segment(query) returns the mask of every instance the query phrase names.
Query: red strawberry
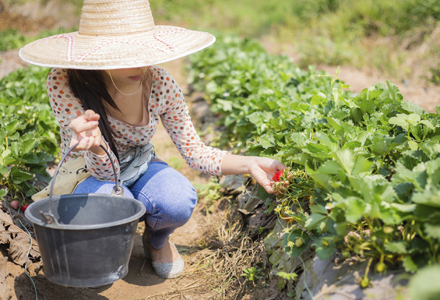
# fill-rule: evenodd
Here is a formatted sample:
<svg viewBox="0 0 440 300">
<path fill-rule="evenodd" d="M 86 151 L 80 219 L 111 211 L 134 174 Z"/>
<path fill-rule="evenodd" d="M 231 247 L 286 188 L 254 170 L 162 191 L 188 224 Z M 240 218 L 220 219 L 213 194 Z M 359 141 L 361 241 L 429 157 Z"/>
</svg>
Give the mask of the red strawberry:
<svg viewBox="0 0 440 300">
<path fill-rule="evenodd" d="M 21 207 L 21 211 L 24 213 L 27 208 L 29 205 L 30 204 L 26 204 Z"/>
<path fill-rule="evenodd" d="M 280 181 L 280 176 L 282 176 L 283 172 L 284 171 L 279 171 L 277 172 L 276 172 L 272 178 L 272 180 L 276 181 L 276 182 Z"/>
</svg>

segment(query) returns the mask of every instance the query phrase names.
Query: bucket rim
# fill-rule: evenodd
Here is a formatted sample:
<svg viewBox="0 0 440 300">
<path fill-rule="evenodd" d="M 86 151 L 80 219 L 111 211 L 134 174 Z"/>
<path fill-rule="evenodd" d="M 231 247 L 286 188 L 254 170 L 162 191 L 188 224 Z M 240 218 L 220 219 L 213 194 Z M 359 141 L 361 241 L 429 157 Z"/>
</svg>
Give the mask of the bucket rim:
<svg viewBox="0 0 440 300">
<path fill-rule="evenodd" d="M 105 194 L 67 194 L 69 195 L 54 196 L 53 199 L 56 199 L 61 197 L 66 198 L 78 198 L 78 196 L 97 197 L 108 196 L 115 197 L 119 200 L 130 201 L 141 208 L 137 213 L 130 217 L 115 221 L 97 224 L 87 225 L 80 225 L 58 224 L 53 223 L 49 224 L 37 218 L 31 214 L 32 206 L 41 205 L 41 203 L 49 201 L 51 199 L 48 197 L 40 200 L 36 202 L 31 203 L 25 212 L 25 217 L 35 225 L 38 225 L 46 228 L 68 230 L 90 230 L 99 229 L 117 226 L 129 223 L 140 219 L 144 215 L 146 211 L 146 207 L 138 200 L 131 198 L 123 196 L 117 196 Z"/>
</svg>

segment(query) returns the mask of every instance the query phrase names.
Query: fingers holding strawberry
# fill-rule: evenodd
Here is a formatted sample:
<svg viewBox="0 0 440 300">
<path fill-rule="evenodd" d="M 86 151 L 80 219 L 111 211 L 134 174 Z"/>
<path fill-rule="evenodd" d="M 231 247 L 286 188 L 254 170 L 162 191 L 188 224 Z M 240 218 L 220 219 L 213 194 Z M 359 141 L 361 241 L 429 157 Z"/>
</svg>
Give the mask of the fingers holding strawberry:
<svg viewBox="0 0 440 300">
<path fill-rule="evenodd" d="M 285 170 L 288 170 L 288 168 L 286 168 L 277 172 L 272 176 L 273 184 L 273 188 L 275 192 L 274 194 L 277 196 L 280 196 L 286 192 L 289 186 L 289 182 L 288 180 L 284 180 L 286 176 L 285 175 Z"/>
<path fill-rule="evenodd" d="M 277 172 L 283 171 L 282 170 L 287 167 L 279 161 L 268 158 L 259 157 L 254 160 L 254 163 L 249 166 L 249 172 L 256 181 L 270 194 L 276 193 L 273 187 L 274 182 L 273 178 Z"/>
</svg>

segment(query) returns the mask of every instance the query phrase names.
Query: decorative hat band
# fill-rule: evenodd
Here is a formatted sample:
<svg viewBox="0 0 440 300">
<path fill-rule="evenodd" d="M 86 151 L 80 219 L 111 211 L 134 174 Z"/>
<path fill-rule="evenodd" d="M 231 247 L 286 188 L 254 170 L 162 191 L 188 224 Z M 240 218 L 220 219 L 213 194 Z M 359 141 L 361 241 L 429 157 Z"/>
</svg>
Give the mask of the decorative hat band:
<svg viewBox="0 0 440 300">
<path fill-rule="evenodd" d="M 84 0 L 80 22 L 79 31 L 57 35 L 35 41 L 27 45 L 20 50 L 20 55 L 22 59 L 32 64 L 49 67 L 57 67 L 79 69 L 112 69 L 138 67 L 162 63 L 185 56 L 200 50 L 214 43 L 215 37 L 208 33 L 171 26 L 155 26 L 153 17 L 148 0 Z"/>
</svg>

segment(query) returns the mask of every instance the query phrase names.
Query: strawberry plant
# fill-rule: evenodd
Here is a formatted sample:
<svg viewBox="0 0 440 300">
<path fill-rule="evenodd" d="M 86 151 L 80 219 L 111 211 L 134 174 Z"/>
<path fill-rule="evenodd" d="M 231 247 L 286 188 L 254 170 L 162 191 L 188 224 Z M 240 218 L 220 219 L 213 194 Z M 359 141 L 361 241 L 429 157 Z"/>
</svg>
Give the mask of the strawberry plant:
<svg viewBox="0 0 440 300">
<path fill-rule="evenodd" d="M 49 103 L 45 87 L 45 80 L 49 70 L 32 66 L 27 69 L 20 69 L 0 80 L 0 113 L 2 120 L 0 127 L 0 184 L 2 188 L 0 196 L 5 196 L 8 190 L 13 199 L 18 195 L 31 196 L 34 192 L 34 186 L 36 177 L 46 182 L 50 180 L 50 175 L 46 172 L 47 165 L 58 152 L 59 131 L 58 124 L 53 116 Z"/>
<path fill-rule="evenodd" d="M 440 201 L 440 118 L 438 114 L 428 113 L 419 106 L 404 100 L 398 89 L 392 82 L 380 83 L 365 89 L 359 95 L 346 91 L 349 86 L 339 81 L 338 72 L 333 76 L 315 71 L 313 67 L 302 71 L 286 57 L 269 55 L 255 42 L 228 37 L 219 39 L 215 46 L 190 57 L 189 76 L 194 86 L 205 91 L 214 112 L 222 114 L 228 137 L 238 142 L 232 145 L 240 150 L 244 148 L 249 155 L 267 156 L 280 160 L 290 168 L 278 177 L 280 181 L 275 185 L 282 197 L 275 197 L 259 193 L 269 207 L 268 212 L 275 211 L 284 225 L 284 238 L 281 246 L 291 257 L 298 257 L 309 247 L 313 247 L 320 259 L 330 259 L 338 248 L 346 257 L 356 255 L 364 259 L 375 258 L 377 272 L 384 272 L 388 266 L 402 265 L 407 272 L 414 272 L 423 266 L 440 262 Z M 367 269 L 374 266 L 370 262 Z M 363 278 L 366 287 L 367 278 Z"/>
</svg>

